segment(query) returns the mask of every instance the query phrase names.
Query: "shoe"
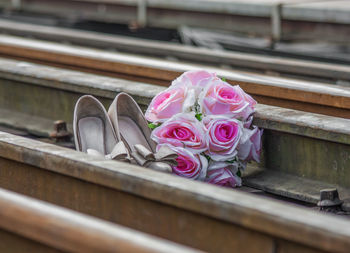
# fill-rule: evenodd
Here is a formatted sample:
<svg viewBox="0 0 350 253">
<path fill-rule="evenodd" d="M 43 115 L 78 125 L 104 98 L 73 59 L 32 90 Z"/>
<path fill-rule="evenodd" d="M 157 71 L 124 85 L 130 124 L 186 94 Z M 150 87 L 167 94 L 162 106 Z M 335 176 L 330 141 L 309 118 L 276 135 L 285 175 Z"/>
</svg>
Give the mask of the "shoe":
<svg viewBox="0 0 350 253">
<path fill-rule="evenodd" d="M 104 106 L 95 97 L 88 95 L 84 95 L 78 99 L 74 110 L 73 127 L 76 150 L 87 153 L 91 155 L 104 157 L 107 159 L 121 160 L 123 161 L 128 159 L 129 157 L 127 150 L 123 142 L 118 139 Z"/>
<path fill-rule="evenodd" d="M 132 97 L 125 93 L 119 93 L 114 100 L 109 108 L 108 113 L 116 133 L 117 137 L 123 141 L 130 154 L 133 159 L 133 162 L 141 166 L 164 172 L 171 173 L 172 171 L 172 166 L 176 166 L 177 153 L 166 147 L 162 148 L 156 152 L 156 143 L 150 138 L 151 134 L 151 130 L 149 129 L 148 124 L 139 106 Z"/>
</svg>

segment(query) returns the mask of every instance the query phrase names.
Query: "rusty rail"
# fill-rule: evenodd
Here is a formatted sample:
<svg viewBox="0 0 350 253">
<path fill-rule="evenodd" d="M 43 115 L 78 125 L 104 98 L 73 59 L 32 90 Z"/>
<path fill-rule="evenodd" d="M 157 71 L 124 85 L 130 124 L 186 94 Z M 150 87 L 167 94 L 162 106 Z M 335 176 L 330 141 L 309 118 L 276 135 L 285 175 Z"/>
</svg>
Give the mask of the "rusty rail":
<svg viewBox="0 0 350 253">
<path fill-rule="evenodd" d="M 142 253 L 161 252 L 167 253 L 170 252 L 200 252 L 189 248 L 127 228 L 69 210 L 12 192 L 0 188 L 0 251 L 3 252 L 138 252 Z"/>
<path fill-rule="evenodd" d="M 167 86 L 171 81 L 183 72 L 187 70 L 203 68 L 217 72 L 219 76 L 225 77 L 231 84 L 238 84 L 246 91 L 254 96 L 260 103 L 335 116 L 349 118 L 350 98 L 350 88 L 311 82 L 260 75 L 216 68 L 199 65 L 179 63 L 146 57 L 142 57 L 119 53 L 113 53 L 95 49 L 91 49 L 73 46 L 62 45 L 55 43 L 45 42 L 2 35 L 0 37 L 0 55 L 13 58 L 67 68 L 137 81 L 163 85 Z"/>
<path fill-rule="evenodd" d="M 290 59 L 245 53 L 240 53 L 229 51 L 221 51 L 182 45 L 168 42 L 163 42 L 132 38 L 122 36 L 63 28 L 43 26 L 0 19 L 0 31 L 4 33 L 19 36 L 29 36 L 33 38 L 59 42 L 66 42 L 77 45 L 110 50 L 111 49 L 122 52 L 145 55 L 162 58 L 173 57 L 179 60 L 197 63 L 205 63 L 214 66 L 226 65 L 239 70 L 248 70 L 252 72 L 262 73 L 266 72 L 267 75 L 272 72 L 276 75 L 283 76 L 293 76 L 298 79 L 304 78 L 333 84 L 341 82 L 350 82 L 350 69 L 347 65 L 325 63 L 308 60 L 302 60 Z"/>
</svg>

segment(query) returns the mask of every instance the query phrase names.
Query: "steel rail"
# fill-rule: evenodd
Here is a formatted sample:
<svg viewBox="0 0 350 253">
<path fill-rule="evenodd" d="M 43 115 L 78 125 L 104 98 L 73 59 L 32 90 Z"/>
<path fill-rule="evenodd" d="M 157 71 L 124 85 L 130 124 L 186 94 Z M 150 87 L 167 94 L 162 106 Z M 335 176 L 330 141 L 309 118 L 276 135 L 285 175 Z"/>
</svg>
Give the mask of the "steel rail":
<svg viewBox="0 0 350 253">
<path fill-rule="evenodd" d="M 142 57 L 128 54 L 108 52 L 102 50 L 73 46 L 63 45 L 55 43 L 26 39 L 4 35 L 0 35 L 0 55 L 13 58 L 83 71 L 123 78 L 126 79 L 168 86 L 170 82 L 186 70 L 205 69 L 216 72 L 220 77 L 224 77 L 232 84 L 238 84 L 247 92 L 251 94 L 261 103 L 285 107 L 300 110 L 347 118 L 350 118 L 349 112 L 350 106 L 350 90 L 349 88 L 319 83 L 274 77 L 231 70 L 227 70 L 196 64 L 188 64 L 157 59 L 149 57 Z"/>
<path fill-rule="evenodd" d="M 331 83 L 350 82 L 350 69 L 347 65 L 341 64 L 324 63 L 313 60 L 303 60 L 289 59 L 282 57 L 265 56 L 261 55 L 228 51 L 215 51 L 208 49 L 181 45 L 173 43 L 160 42 L 142 39 L 131 38 L 123 36 L 111 35 L 93 32 L 75 30 L 66 28 L 51 27 L 24 23 L 0 19 L 0 32 L 18 36 L 28 36 L 40 39 L 59 42 L 68 42 L 76 45 L 87 46 L 104 49 L 111 49 L 123 52 L 153 56 L 164 58 L 173 57 L 179 60 L 208 64 L 216 66 L 221 65 L 232 66 L 230 67 L 261 73 L 268 72 L 265 74 L 272 72 L 276 75 L 284 76 L 293 76 L 297 78 L 313 79 L 319 81 Z"/>
<path fill-rule="evenodd" d="M 3 252 L 138 252 L 142 253 L 161 252 L 165 253 L 176 252 L 200 252 L 197 250 L 191 249 L 180 245 L 127 228 L 85 215 L 57 206 L 31 198 L 6 190 L 0 188 L 0 251 Z"/>
</svg>

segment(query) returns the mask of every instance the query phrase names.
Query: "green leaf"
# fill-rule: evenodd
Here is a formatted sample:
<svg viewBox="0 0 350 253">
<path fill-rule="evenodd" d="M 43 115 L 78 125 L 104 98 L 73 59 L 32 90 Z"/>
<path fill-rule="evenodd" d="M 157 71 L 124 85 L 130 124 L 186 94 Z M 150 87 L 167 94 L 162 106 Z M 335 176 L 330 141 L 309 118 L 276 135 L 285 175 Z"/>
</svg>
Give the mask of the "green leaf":
<svg viewBox="0 0 350 253">
<path fill-rule="evenodd" d="M 241 177 L 241 171 L 239 169 L 238 172 L 235 174 L 239 177 Z"/>
<path fill-rule="evenodd" d="M 222 77 L 221 80 L 225 82 L 226 82 L 226 78 L 224 77 Z"/>
<path fill-rule="evenodd" d="M 149 122 L 148 127 L 153 130 L 154 129 L 158 127 L 159 126 L 161 125 L 159 124 L 150 123 Z"/>
<path fill-rule="evenodd" d="M 197 113 L 195 116 L 199 122 L 200 121 L 202 120 L 202 113 Z"/>
<path fill-rule="evenodd" d="M 204 153 L 200 153 L 207 159 L 208 163 L 209 163 L 211 159 L 210 156 L 209 156 Z"/>
<path fill-rule="evenodd" d="M 232 164 L 238 161 L 238 159 L 236 155 L 232 160 L 225 161 L 228 163 L 231 163 Z"/>
</svg>

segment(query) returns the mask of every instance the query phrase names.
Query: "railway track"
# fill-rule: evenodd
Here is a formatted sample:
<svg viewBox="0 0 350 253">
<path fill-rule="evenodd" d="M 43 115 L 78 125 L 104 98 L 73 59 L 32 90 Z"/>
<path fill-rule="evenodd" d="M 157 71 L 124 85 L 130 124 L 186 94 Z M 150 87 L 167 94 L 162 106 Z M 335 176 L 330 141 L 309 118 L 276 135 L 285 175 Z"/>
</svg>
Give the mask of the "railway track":
<svg viewBox="0 0 350 253">
<path fill-rule="evenodd" d="M 18 36 L 28 36 L 33 38 L 57 42 L 69 43 L 75 45 L 85 46 L 108 50 L 116 50 L 121 52 L 145 55 L 165 59 L 171 57 L 180 61 L 186 61 L 196 63 L 207 64 L 211 66 L 217 66 L 224 65 L 229 66 L 235 69 L 261 73 L 268 75 L 272 73 L 279 76 L 292 77 L 299 79 L 304 78 L 304 79 L 337 84 L 350 84 L 350 69 L 346 64 L 326 63 L 321 61 L 321 59 L 301 60 L 283 57 L 275 57 L 245 53 L 240 53 L 229 51 L 222 51 L 183 45 L 172 43 L 133 38 L 122 36 L 64 28 L 31 24 L 11 21 L 4 19 L 0 19 L 0 31 L 3 33 Z"/>
<path fill-rule="evenodd" d="M 116 0 L 112 1 L 106 0 L 53 0 L 49 2 L 42 0 L 24 0 L 18 1 L 4 0 L 0 2 L 0 7 L 6 12 L 30 13 L 36 15 L 53 16 L 68 20 L 92 20 L 113 23 L 132 24 L 139 27 L 145 26 L 176 29 L 181 26 L 200 27 L 208 29 L 221 30 L 265 37 L 269 37 L 273 40 L 284 39 L 288 40 L 303 39 L 316 39 L 337 42 L 343 42 L 349 40 L 348 27 L 349 21 L 348 8 L 341 8 L 347 5 L 346 1 L 338 1 L 333 5 L 322 5 L 322 3 L 304 3 L 300 1 L 285 1 L 281 2 L 269 1 L 257 1 L 253 2 L 241 1 L 220 1 L 194 0 L 190 2 L 184 0 L 178 1 L 160 1 L 156 0 L 146 1 L 130 0 L 126 1 Z"/>
<path fill-rule="evenodd" d="M 257 107 L 254 123 L 264 129 L 262 163 L 248 165 L 243 179 L 244 187 L 240 190 L 225 189 L 160 173 L 129 164 L 104 160 L 55 145 L 0 132 L 0 187 L 124 226 L 201 250 L 212 252 L 230 252 L 234 249 L 240 252 L 347 252 L 350 247 L 350 221 L 342 216 L 325 215 L 315 210 L 321 189 L 337 187 L 343 201 L 342 214 L 350 212 L 350 150 L 350 89 L 329 84 L 310 82 L 222 69 L 198 64 L 183 63 L 87 48 L 0 35 L 0 55 L 13 59 L 0 58 L 0 126 L 5 129 L 11 128 L 17 134 L 29 133 L 32 137 L 48 139 L 53 129 L 53 121 L 64 120 L 71 131 L 73 107 L 78 97 L 84 94 L 91 94 L 99 98 L 107 107 L 118 93 L 123 91 L 132 95 L 144 110 L 151 99 L 166 86 L 183 71 L 199 68 L 205 68 L 214 71 L 232 83 L 237 83 L 261 103 Z M 0 220 L 0 230 L 10 242 L 23 243 L 23 236 L 34 245 L 38 241 L 45 246 L 66 250 L 62 245 L 51 244 L 50 238 L 38 238 L 13 230 Z M 0 190 L 0 203 L 26 212 L 33 201 Z M 65 210 L 68 216 L 85 219 L 88 225 L 96 220 Z M 6 209 L 0 208 L 0 217 L 10 218 L 21 224 L 21 219 L 15 219 Z M 30 217 L 40 217 L 40 210 L 31 209 Z M 105 240 L 112 240 L 118 235 L 115 229 Z M 128 240 L 125 247 L 135 247 L 134 242 Z M 83 233 L 86 227 L 82 226 L 73 231 Z M 138 245 L 143 252 L 148 250 L 147 245 Z M 30 224 L 28 228 L 48 229 Z M 101 236 L 94 230 L 88 236 Z M 104 224 L 97 221 L 95 229 Z M 281 198 L 284 202 L 278 202 L 272 198 Z M 78 240 L 71 245 L 82 243 Z M 57 218 L 53 212 L 51 217 Z"/>
<path fill-rule="evenodd" d="M 171 81 L 185 71 L 193 69 L 206 69 L 217 72 L 218 75 L 225 78 L 229 82 L 233 84 L 238 84 L 247 92 L 253 95 L 256 100 L 261 103 L 340 117 L 350 118 L 349 110 L 350 106 L 350 88 L 328 84 L 297 80 L 278 77 L 270 77 L 265 75 L 225 69 L 203 65 L 176 62 L 148 57 L 143 57 L 124 53 L 108 52 L 101 50 L 41 41 L 4 35 L 0 35 L 0 55 L 6 57 L 77 70 L 131 80 L 161 85 L 168 86 Z"/>
<path fill-rule="evenodd" d="M 265 129 L 263 153 L 263 160 L 259 166 L 253 166 L 246 178 L 245 184 L 275 194 L 315 204 L 319 198 L 319 193 L 321 189 L 337 186 L 343 199 L 350 197 L 347 169 L 349 165 L 349 147 L 350 141 L 349 120 L 340 118 L 310 113 L 266 105 L 259 105 L 255 118 L 255 124 Z M 16 127 L 37 136 L 48 138 L 53 130 L 53 121 L 60 120 L 67 122 L 69 131 L 71 129 L 72 115 L 75 102 L 83 94 L 91 94 L 97 97 L 107 106 L 111 103 L 117 93 L 123 91 L 131 94 L 144 110 L 154 95 L 166 88 L 159 86 L 90 74 L 4 59 L 0 59 L 0 81 L 1 85 L 0 100 L 0 124 L 9 127 Z"/>
</svg>

